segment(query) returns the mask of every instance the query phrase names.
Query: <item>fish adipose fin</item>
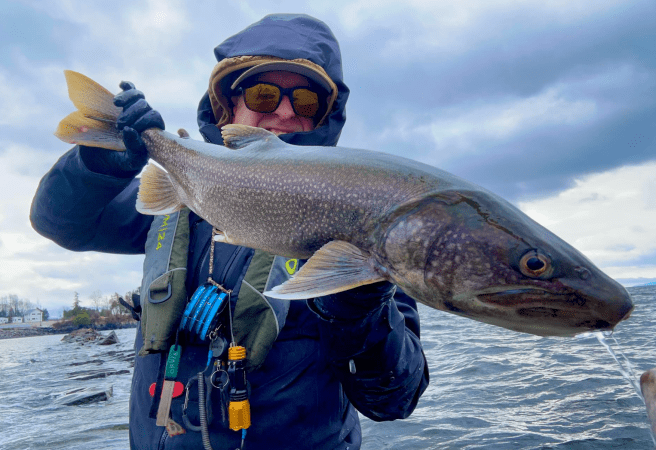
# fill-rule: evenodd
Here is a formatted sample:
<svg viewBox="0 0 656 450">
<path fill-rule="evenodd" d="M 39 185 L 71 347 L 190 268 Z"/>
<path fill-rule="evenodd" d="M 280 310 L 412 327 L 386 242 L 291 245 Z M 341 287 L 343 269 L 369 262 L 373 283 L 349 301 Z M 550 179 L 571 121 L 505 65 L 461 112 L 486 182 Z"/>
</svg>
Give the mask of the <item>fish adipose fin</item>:
<svg viewBox="0 0 656 450">
<path fill-rule="evenodd" d="M 340 292 L 360 286 L 385 280 L 374 269 L 368 257 L 361 252 L 356 246 L 344 241 L 331 241 L 325 245 L 313 255 L 293 278 L 269 291 L 263 293 L 264 295 L 275 298 L 290 300 L 306 299 L 323 296 Z"/>
<path fill-rule="evenodd" d="M 226 147 L 232 149 L 241 149 L 253 143 L 264 143 L 266 142 L 270 144 L 279 141 L 281 142 L 275 134 L 262 128 L 254 127 L 238 124 L 230 124 L 222 126 L 221 131 L 223 140 Z"/>
<path fill-rule="evenodd" d="M 168 173 L 156 165 L 149 163 L 146 167 L 142 175 L 136 203 L 136 210 L 142 214 L 149 215 L 157 215 L 170 214 L 180 210 L 185 206 L 180 200 L 174 186 L 169 177 Z"/>
<path fill-rule="evenodd" d="M 64 71 L 68 87 L 69 97 L 78 110 L 70 114 L 60 122 L 54 135 L 64 142 L 121 151 L 125 149 L 121 134 L 116 127 L 116 120 L 122 110 L 113 104 L 114 95 L 110 92 L 89 78 L 77 72 L 67 70 Z"/>
</svg>

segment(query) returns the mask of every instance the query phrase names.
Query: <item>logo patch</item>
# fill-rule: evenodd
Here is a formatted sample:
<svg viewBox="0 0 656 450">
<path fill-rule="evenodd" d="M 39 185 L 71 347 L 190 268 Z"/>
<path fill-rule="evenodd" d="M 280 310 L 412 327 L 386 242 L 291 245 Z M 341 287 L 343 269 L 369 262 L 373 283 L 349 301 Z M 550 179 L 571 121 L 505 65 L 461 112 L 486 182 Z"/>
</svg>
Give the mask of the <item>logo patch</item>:
<svg viewBox="0 0 656 450">
<path fill-rule="evenodd" d="M 298 259 L 290 259 L 286 261 L 285 265 L 286 271 L 287 269 L 288 274 L 292 275 L 295 273 L 298 266 Z"/>
<path fill-rule="evenodd" d="M 162 245 L 161 241 L 165 239 L 166 234 L 165 232 L 168 228 L 168 221 L 170 217 L 170 215 L 165 215 L 163 222 L 158 231 L 158 240 L 156 248 L 156 250 L 159 250 L 162 246 Z"/>
</svg>

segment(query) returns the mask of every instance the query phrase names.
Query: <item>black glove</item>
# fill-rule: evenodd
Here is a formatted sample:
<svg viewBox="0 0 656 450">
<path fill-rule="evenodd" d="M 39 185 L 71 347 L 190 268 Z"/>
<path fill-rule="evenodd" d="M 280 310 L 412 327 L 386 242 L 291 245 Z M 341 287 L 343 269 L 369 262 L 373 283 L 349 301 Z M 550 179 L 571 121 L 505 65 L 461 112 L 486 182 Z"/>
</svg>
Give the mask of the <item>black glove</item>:
<svg viewBox="0 0 656 450">
<path fill-rule="evenodd" d="M 386 281 L 376 283 L 362 286 L 346 291 L 326 296 L 308 300 L 311 309 L 327 320 L 352 321 L 361 320 L 390 300 L 394 294 L 396 286 Z"/>
<path fill-rule="evenodd" d="M 117 119 L 117 128 L 123 132 L 123 139 L 127 150 L 123 152 L 80 146 L 80 155 L 87 168 L 94 172 L 122 178 L 131 178 L 138 174 L 148 161 L 147 149 L 140 135 L 142 131 L 151 128 L 165 129 L 165 124 L 160 114 L 151 108 L 142 92 L 136 89 L 133 83 L 124 81 L 119 84 L 123 91 L 114 97 L 114 104 L 124 109 Z"/>
</svg>

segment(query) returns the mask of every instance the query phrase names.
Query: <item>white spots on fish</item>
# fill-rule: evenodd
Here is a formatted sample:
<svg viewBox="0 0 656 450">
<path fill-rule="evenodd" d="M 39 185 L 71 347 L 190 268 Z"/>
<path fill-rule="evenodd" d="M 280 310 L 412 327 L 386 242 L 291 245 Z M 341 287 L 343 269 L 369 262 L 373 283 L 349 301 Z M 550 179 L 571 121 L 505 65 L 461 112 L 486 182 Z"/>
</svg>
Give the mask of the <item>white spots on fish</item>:
<svg viewBox="0 0 656 450">
<path fill-rule="evenodd" d="M 232 231 L 231 237 L 235 239 L 247 233 L 257 236 L 257 242 L 275 237 L 287 242 L 289 246 L 301 246 L 306 242 L 341 233 L 345 230 L 362 229 L 368 217 L 376 217 L 377 213 L 407 197 L 397 181 L 388 179 L 383 182 L 372 182 L 373 173 L 363 173 L 349 169 L 317 173 L 315 168 L 305 168 L 295 164 L 287 165 L 273 161 L 263 165 L 257 162 L 253 164 L 231 159 L 232 149 L 224 159 L 213 156 L 204 158 L 201 164 L 189 161 L 199 156 L 176 145 L 161 146 L 158 152 L 166 153 L 170 173 L 176 172 L 185 178 L 185 192 L 194 205 L 190 205 L 199 215 L 204 216 L 212 223 Z M 422 246 L 428 245 L 420 229 L 426 224 L 422 221 L 407 230 L 411 237 L 411 241 Z M 243 223 L 258 223 L 257 229 L 246 230 Z"/>
</svg>

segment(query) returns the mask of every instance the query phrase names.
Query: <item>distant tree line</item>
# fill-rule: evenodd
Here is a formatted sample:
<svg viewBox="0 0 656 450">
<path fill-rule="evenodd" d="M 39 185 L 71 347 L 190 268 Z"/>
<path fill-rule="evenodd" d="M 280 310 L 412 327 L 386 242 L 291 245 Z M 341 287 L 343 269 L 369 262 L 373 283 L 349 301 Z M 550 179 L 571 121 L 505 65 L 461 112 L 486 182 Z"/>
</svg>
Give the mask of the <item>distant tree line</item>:
<svg viewBox="0 0 656 450">
<path fill-rule="evenodd" d="M 118 292 L 104 297 L 101 291 L 95 290 L 89 297 L 92 307 L 82 307 L 78 292 L 74 292 L 72 305 L 72 309 L 68 309 L 64 308 L 63 314 L 62 323 L 71 322 L 74 326 L 79 327 L 89 326 L 93 324 L 112 322 L 115 323 L 122 323 L 132 319 L 132 315 L 130 310 L 120 303 Z M 132 303 L 132 296 L 139 293 L 139 288 L 125 294 L 124 299 L 128 299 L 128 303 Z"/>
<path fill-rule="evenodd" d="M 24 316 L 29 310 L 38 308 L 43 311 L 43 320 L 48 320 L 49 314 L 46 308 L 41 308 L 38 302 L 36 304 L 27 299 L 21 298 L 14 294 L 10 294 L 0 297 L 0 317 L 6 317 L 11 318 Z"/>
</svg>

